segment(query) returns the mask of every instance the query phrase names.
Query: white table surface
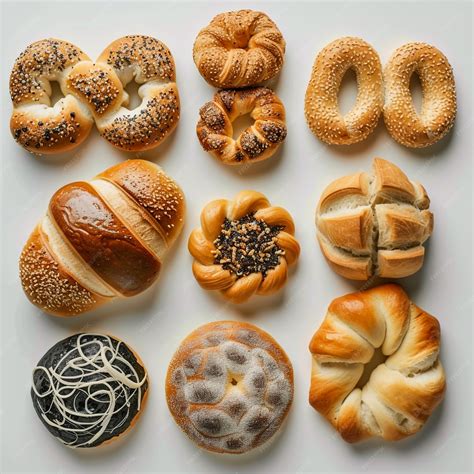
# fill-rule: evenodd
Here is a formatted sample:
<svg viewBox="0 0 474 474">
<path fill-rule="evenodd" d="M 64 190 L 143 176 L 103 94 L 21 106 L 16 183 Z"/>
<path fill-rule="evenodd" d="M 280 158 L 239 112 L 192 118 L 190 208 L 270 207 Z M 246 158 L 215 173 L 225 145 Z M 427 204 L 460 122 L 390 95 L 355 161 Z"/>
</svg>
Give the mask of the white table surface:
<svg viewBox="0 0 474 474">
<path fill-rule="evenodd" d="M 108 3 L 2 3 L 2 128 L 1 159 L 2 181 L 2 312 L 1 385 L 2 471 L 11 472 L 288 472 L 472 471 L 472 125 L 472 3 L 362 3 L 358 2 L 296 3 L 251 3 L 241 2 Z M 17 260 L 23 245 L 55 189 L 68 182 L 88 178 L 132 155 L 115 150 L 94 131 L 86 143 L 68 155 L 45 159 L 35 158 L 13 142 L 8 129 L 11 108 L 7 84 L 10 69 L 17 55 L 32 41 L 51 36 L 69 40 L 95 58 L 111 40 L 130 33 L 151 34 L 169 45 L 176 62 L 183 113 L 177 130 L 165 144 L 144 156 L 155 161 L 180 183 L 186 193 L 188 206 L 185 229 L 165 264 L 158 284 L 137 298 L 110 304 L 90 314 L 68 320 L 42 315 L 24 296 L 18 279 Z M 447 398 L 416 437 L 390 445 L 379 440 L 354 446 L 345 443 L 307 403 L 311 358 L 307 348 L 310 337 L 322 321 L 327 306 L 333 298 L 361 287 L 360 283 L 347 281 L 329 270 L 315 241 L 314 210 L 321 191 L 330 181 L 342 175 L 370 168 L 372 158 L 377 155 L 396 162 L 411 178 L 422 181 L 431 196 L 436 228 L 427 246 L 427 257 L 422 271 L 402 282 L 416 303 L 439 318 L 442 329 L 442 359 L 447 375 Z M 264 451 L 245 457 L 216 456 L 197 449 L 172 421 L 164 398 L 164 382 L 167 364 L 182 338 L 202 323 L 221 319 L 247 320 L 270 332 L 288 352 L 295 369 L 295 400 L 286 425 L 279 438 Z M 302 103 L 315 54 L 330 41 L 344 35 L 359 35 L 375 46 L 384 64 L 393 50 L 407 41 L 420 40 L 434 44 L 446 54 L 455 70 L 459 111 L 454 131 L 439 144 L 424 150 L 408 150 L 392 140 L 381 122 L 369 139 L 353 147 L 326 147 L 311 134 L 305 123 Z M 223 166 L 202 151 L 194 132 L 199 107 L 215 92 L 200 76 L 192 60 L 192 43 L 198 31 L 217 13 L 247 6 L 267 12 L 282 30 L 287 43 L 285 66 L 274 86 L 287 108 L 289 136 L 278 154 L 266 162 L 242 169 Z M 43 353 L 59 340 L 78 331 L 104 331 L 124 339 L 142 355 L 151 376 L 151 395 L 144 415 L 131 434 L 114 445 L 96 450 L 68 450 L 45 431 L 33 409 L 29 393 L 31 370 Z M 265 193 L 273 203 L 286 207 L 294 217 L 302 250 L 300 261 L 283 292 L 274 297 L 256 299 L 242 306 L 226 305 L 220 297 L 200 289 L 193 277 L 186 242 L 191 229 L 198 224 L 201 207 L 214 198 L 231 197 L 241 189 L 254 189 Z M 348 80 L 342 94 L 342 109 L 349 110 L 356 86 Z"/>
</svg>

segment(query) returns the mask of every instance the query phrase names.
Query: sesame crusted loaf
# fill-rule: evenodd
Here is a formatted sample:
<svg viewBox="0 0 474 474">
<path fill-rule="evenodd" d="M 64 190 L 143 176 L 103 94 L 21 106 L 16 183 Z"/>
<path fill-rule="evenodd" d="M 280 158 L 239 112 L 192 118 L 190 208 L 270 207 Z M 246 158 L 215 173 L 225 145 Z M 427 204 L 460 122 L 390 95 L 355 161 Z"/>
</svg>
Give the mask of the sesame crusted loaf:
<svg viewBox="0 0 474 474">
<path fill-rule="evenodd" d="M 115 297 L 128 297 L 142 292 L 152 284 L 158 276 L 163 258 L 181 231 L 185 209 L 184 195 L 178 185 L 157 166 L 147 161 L 139 160 L 130 160 L 110 168 L 88 182 L 75 182 L 62 187 L 52 196 L 47 213 L 33 231 L 20 256 L 20 277 L 25 292 L 31 302 L 46 312 L 57 316 L 73 316 L 90 310 Z"/>
</svg>

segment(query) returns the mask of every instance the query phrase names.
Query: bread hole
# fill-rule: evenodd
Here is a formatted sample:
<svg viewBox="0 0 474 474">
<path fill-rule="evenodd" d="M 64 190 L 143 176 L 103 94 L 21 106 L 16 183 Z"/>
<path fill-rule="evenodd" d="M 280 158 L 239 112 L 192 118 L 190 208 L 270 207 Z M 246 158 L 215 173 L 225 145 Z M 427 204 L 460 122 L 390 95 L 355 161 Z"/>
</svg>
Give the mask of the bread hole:
<svg viewBox="0 0 474 474">
<path fill-rule="evenodd" d="M 51 93 L 50 98 L 52 108 L 58 101 L 59 101 L 65 97 L 61 89 L 59 82 L 52 80 L 54 81 L 50 81 Z"/>
<path fill-rule="evenodd" d="M 253 125 L 254 121 L 252 117 L 251 118 L 250 113 L 248 113 L 238 117 L 234 120 L 232 124 L 233 130 L 233 139 L 236 140 L 241 134 L 241 133 L 249 127 Z"/>
<path fill-rule="evenodd" d="M 353 68 L 349 68 L 344 75 L 341 81 L 338 93 L 338 104 L 339 110 L 341 115 L 344 115 L 351 111 L 355 105 L 357 97 L 358 92 L 357 77 L 355 70 Z"/>
<path fill-rule="evenodd" d="M 125 90 L 127 93 L 129 97 L 128 104 L 126 107 L 127 109 L 132 110 L 139 106 L 142 102 L 142 98 L 138 95 L 138 91 L 140 86 L 141 85 L 134 81 L 136 80 L 132 80 L 125 86 Z"/>
<path fill-rule="evenodd" d="M 365 364 L 363 372 L 356 386 L 358 388 L 363 388 L 369 380 L 372 373 L 375 368 L 384 363 L 387 358 L 387 356 L 383 354 L 381 348 L 376 348 L 372 357 L 370 361 L 366 364 Z"/>
<path fill-rule="evenodd" d="M 422 109 L 423 97 L 422 85 L 419 76 L 416 71 L 411 75 L 410 82 L 410 91 L 413 105 L 417 113 L 420 114 Z"/>
</svg>

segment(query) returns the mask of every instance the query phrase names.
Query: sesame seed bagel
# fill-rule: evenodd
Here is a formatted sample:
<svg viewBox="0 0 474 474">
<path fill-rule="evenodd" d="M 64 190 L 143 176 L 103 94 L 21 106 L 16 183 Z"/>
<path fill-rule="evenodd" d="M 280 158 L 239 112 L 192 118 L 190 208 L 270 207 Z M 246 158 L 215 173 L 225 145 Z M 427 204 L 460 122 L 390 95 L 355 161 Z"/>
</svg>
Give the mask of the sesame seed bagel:
<svg viewBox="0 0 474 474">
<path fill-rule="evenodd" d="M 75 46 L 64 41 L 53 39 L 44 40 L 31 44 L 17 59 L 10 78 L 10 92 L 14 107 L 11 120 L 11 131 L 15 139 L 29 151 L 40 154 L 49 154 L 67 151 L 77 146 L 86 138 L 95 122 L 102 136 L 119 149 L 130 151 L 142 151 L 156 147 L 175 129 L 179 118 L 180 109 L 179 96 L 175 80 L 175 67 L 171 52 L 163 43 L 151 37 L 134 35 L 121 38 L 113 42 L 104 50 L 95 63 Z M 142 100 L 140 105 L 132 110 L 128 110 L 129 96 L 124 88 L 133 80 L 140 85 L 138 94 Z M 51 81 L 57 81 L 65 97 L 51 107 Z"/>
<path fill-rule="evenodd" d="M 248 162 L 261 161 L 268 158 L 274 154 L 286 137 L 285 110 L 283 104 L 276 94 L 270 89 L 262 87 L 255 88 L 232 90 L 221 90 L 214 95 L 213 100 L 205 104 L 200 110 L 200 119 L 196 128 L 198 137 L 203 148 L 224 163 L 230 165 L 236 165 Z M 238 138 L 234 140 L 232 123 L 236 118 L 248 113 L 256 122 L 242 132 Z"/>
<path fill-rule="evenodd" d="M 47 313 L 59 316 L 73 316 L 93 309 L 117 297 L 129 297 L 141 293 L 154 283 L 159 274 L 163 259 L 181 231 L 185 209 L 184 196 L 179 186 L 156 165 L 142 160 L 130 160 L 110 168 L 87 182 L 75 182 L 62 187 L 51 198 L 47 212 L 31 235 L 20 256 L 20 277 L 25 293 L 31 302 Z"/>
<path fill-rule="evenodd" d="M 273 77 L 279 73 L 283 65 L 286 44 L 281 33 L 273 21 L 265 13 L 249 10 L 240 10 L 220 14 L 213 18 L 210 24 L 199 32 L 193 47 L 193 59 L 200 73 L 209 84 L 221 88 L 236 88 L 256 85 Z"/>
<path fill-rule="evenodd" d="M 333 41 L 321 50 L 314 63 L 305 98 L 305 112 L 306 120 L 312 132 L 321 140 L 329 144 L 344 145 L 356 143 L 366 139 L 375 128 L 382 112 L 383 102 L 382 69 L 379 57 L 373 47 L 360 38 L 350 37 L 345 37 Z M 353 108 L 345 115 L 341 114 L 338 107 L 338 94 L 342 79 L 349 69 L 353 69 L 357 75 L 358 91 L 356 102 Z"/>
<path fill-rule="evenodd" d="M 388 130 L 396 141 L 408 147 L 425 147 L 435 143 L 446 135 L 454 124 L 456 113 L 456 94 L 454 77 L 451 65 L 441 51 L 434 47 L 425 43 L 414 42 L 403 45 L 393 53 L 384 70 L 385 93 L 384 120 Z M 414 106 L 410 90 L 410 79 L 414 73 L 418 74 L 422 87 L 423 98 L 421 112 L 418 114 Z"/>
</svg>

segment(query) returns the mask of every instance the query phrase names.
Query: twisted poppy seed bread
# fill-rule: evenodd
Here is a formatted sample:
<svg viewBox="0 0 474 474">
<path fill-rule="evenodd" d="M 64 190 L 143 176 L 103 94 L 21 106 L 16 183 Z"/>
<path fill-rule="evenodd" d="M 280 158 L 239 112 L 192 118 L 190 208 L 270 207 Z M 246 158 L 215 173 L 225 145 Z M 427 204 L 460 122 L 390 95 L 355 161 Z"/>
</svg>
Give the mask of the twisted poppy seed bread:
<svg viewBox="0 0 474 474">
<path fill-rule="evenodd" d="M 280 429 L 289 411 L 293 397 L 293 369 L 290 361 L 282 348 L 270 335 L 252 324 L 232 321 L 218 321 L 201 326 L 186 337 L 174 355 L 169 365 L 166 381 L 166 396 L 169 409 L 179 427 L 201 448 L 220 453 L 241 454 L 262 445 L 270 440 Z"/>
<path fill-rule="evenodd" d="M 384 120 L 388 130 L 396 141 L 408 147 L 424 147 L 432 145 L 445 136 L 453 126 L 456 114 L 456 94 L 454 77 L 452 68 L 444 54 L 433 46 L 419 42 L 404 44 L 394 52 L 385 67 L 384 72 L 385 93 Z M 418 74 L 421 83 L 423 96 L 421 111 L 418 115 L 413 103 L 410 88 L 410 80 L 414 73 Z"/>
<path fill-rule="evenodd" d="M 147 397 L 149 386 L 148 377 L 144 364 L 136 353 L 122 341 L 107 335 L 85 333 L 73 335 L 57 343 L 42 357 L 33 371 L 31 396 L 36 413 L 48 431 L 57 439 L 67 446 L 73 448 L 90 448 L 107 444 L 124 435 L 136 422 L 143 411 Z"/>
<path fill-rule="evenodd" d="M 129 297 L 143 292 L 157 279 L 164 256 L 178 236 L 182 228 L 185 209 L 184 195 L 178 185 L 157 166 L 147 161 L 131 160 L 110 168 L 89 182 L 77 182 L 64 186 L 53 195 L 46 215 L 35 228 L 24 248 L 20 257 L 20 276 L 24 291 L 32 303 L 48 313 L 60 316 L 72 316 L 88 311 L 116 297 Z"/>
<path fill-rule="evenodd" d="M 357 442 L 372 437 L 380 437 L 386 440 L 399 440 L 418 432 L 444 397 L 446 381 L 444 371 L 439 359 L 440 341 L 440 328 L 438 320 L 415 305 L 399 285 L 389 284 L 346 295 L 332 301 L 323 322 L 312 338 L 309 347 L 312 357 L 311 384 L 309 398 L 310 404 L 328 420 L 347 442 Z M 379 360 L 379 364 L 371 371 L 373 364 Z"/>
<path fill-rule="evenodd" d="M 288 274 L 288 267 L 297 261 L 301 249 L 294 236 L 295 230 L 293 220 L 289 213 L 281 207 L 272 206 L 263 194 L 253 191 L 242 191 L 231 201 L 223 199 L 213 201 L 206 205 L 201 214 L 201 228 L 194 229 L 189 237 L 188 248 L 194 259 L 192 270 L 195 277 L 200 286 L 207 290 L 219 290 L 226 299 L 236 303 L 246 302 L 253 294 L 266 295 L 273 294 L 282 288 L 286 282 Z"/>
<path fill-rule="evenodd" d="M 268 158 L 274 154 L 286 137 L 287 131 L 285 120 L 285 110 L 282 102 L 272 90 L 264 87 L 236 90 L 221 90 L 215 94 L 213 100 L 205 104 L 200 110 L 200 119 L 196 128 L 198 137 L 203 148 L 225 164 L 236 165 L 244 163 L 261 161 Z M 242 132 L 238 138 L 234 140 L 232 122 L 240 116 L 247 114 L 255 121 L 252 125 Z"/>
<path fill-rule="evenodd" d="M 200 73 L 206 81 L 214 87 L 223 88 L 237 88 L 257 85 L 277 75 L 283 66 L 285 49 L 286 44 L 281 33 L 273 21 L 265 13 L 249 10 L 240 10 L 220 14 L 213 18 L 210 24 L 199 32 L 193 47 L 193 59 Z"/>
<path fill-rule="evenodd" d="M 379 57 L 373 47 L 360 38 L 350 37 L 343 37 L 332 42 L 322 49 L 316 58 L 313 67 L 305 98 L 305 114 L 308 125 L 313 133 L 321 140 L 329 144 L 346 145 L 360 142 L 369 136 L 376 127 L 383 108 L 383 94 L 382 69 Z M 354 69 L 357 78 L 358 90 L 356 102 L 352 109 L 345 115 L 341 114 L 338 107 L 338 94 L 343 77 L 349 69 Z"/>
<path fill-rule="evenodd" d="M 139 35 L 121 37 L 109 45 L 101 54 L 95 63 L 77 47 L 65 41 L 54 39 L 45 39 L 29 45 L 16 61 L 10 77 L 10 92 L 14 108 L 10 124 L 12 134 L 18 143 L 33 153 L 50 154 L 68 151 L 79 145 L 88 135 L 94 122 L 103 137 L 119 149 L 130 151 L 141 151 L 157 147 L 176 128 L 180 111 L 179 97 L 176 83 L 174 62 L 170 51 L 164 44 L 155 38 Z M 132 110 L 127 109 L 130 97 L 124 88 L 133 80 L 140 86 L 138 93 L 142 100 L 141 104 Z M 64 96 L 55 105 L 51 105 L 51 81 L 57 81 Z"/>
<path fill-rule="evenodd" d="M 375 275 L 387 278 L 399 278 L 408 276 L 419 270 L 423 264 L 425 250 L 423 244 L 430 236 L 433 230 L 433 214 L 428 210 L 430 202 L 428 195 L 422 185 L 412 181 L 394 164 L 380 158 L 374 158 L 372 174 L 362 172 L 340 178 L 329 184 L 323 192 L 317 207 L 316 216 L 317 235 L 321 250 L 332 269 L 346 278 L 357 280 L 366 280 Z"/>
</svg>

